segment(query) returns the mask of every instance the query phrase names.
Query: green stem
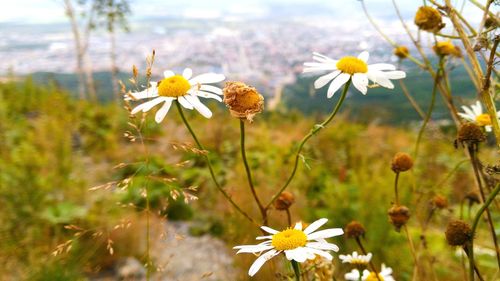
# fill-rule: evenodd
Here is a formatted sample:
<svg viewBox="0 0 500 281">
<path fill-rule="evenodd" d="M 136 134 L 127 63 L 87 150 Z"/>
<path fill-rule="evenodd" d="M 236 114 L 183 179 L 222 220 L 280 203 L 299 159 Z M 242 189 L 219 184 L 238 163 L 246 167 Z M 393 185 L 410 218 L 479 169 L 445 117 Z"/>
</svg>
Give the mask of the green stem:
<svg viewBox="0 0 500 281">
<path fill-rule="evenodd" d="M 255 201 L 257 204 L 261 213 L 263 221 L 263 224 L 266 225 L 267 223 L 267 218 L 266 211 L 263 206 L 259 199 L 254 186 L 251 173 L 250 167 L 249 167 L 246 155 L 245 142 L 245 121 L 242 119 L 240 119 L 240 139 L 241 153 L 244 164 L 247 177 L 249 186 L 250 188 Z"/>
<path fill-rule="evenodd" d="M 295 275 L 295 279 L 296 281 L 300 281 L 300 267 L 297 261 L 293 260 L 291 260 L 292 267 Z"/>
<path fill-rule="evenodd" d="M 395 193 L 395 199 L 396 205 L 399 205 L 399 201 L 398 188 L 398 182 L 400 173 L 398 172 L 396 172 L 394 187 Z"/>
<path fill-rule="evenodd" d="M 222 187 L 217 180 L 210 160 L 208 153 L 205 153 L 204 156 L 206 160 L 212 179 L 215 184 L 217 188 L 230 203 L 235 209 L 247 219 L 255 225 L 260 226 L 257 222 L 253 219 L 234 202 L 231 197 Z M 197 145 L 200 150 L 205 150 L 204 146 L 201 144 L 186 118 L 180 105 L 178 101 L 174 101 L 181 117 L 186 127 L 189 131 Z"/>
<path fill-rule="evenodd" d="M 298 164 L 303 147 L 308 140 L 322 129 L 335 117 L 339 110 L 347 94 L 348 89 L 351 83 L 350 79 L 345 85 L 341 94 L 341 96 L 334 109 L 326 120 L 320 124 L 316 124 L 306 136 L 302 140 L 297 150 L 295 158 L 294 166 L 291 174 L 285 184 L 280 189 L 272 198 L 270 202 L 266 205 L 265 209 L 268 210 L 269 208 L 279 196 L 288 186 L 294 177 L 298 167 Z"/>
<path fill-rule="evenodd" d="M 436 96 L 436 93 L 440 78 L 441 78 L 441 73 L 444 71 L 443 66 L 443 61 L 444 59 L 441 55 L 439 63 L 439 68 L 436 74 L 434 81 L 434 83 L 431 96 L 431 102 L 424 120 L 422 126 L 419 131 L 415 147 L 414 155 L 414 159 L 417 159 L 419 148 L 420 142 L 426 127 L 431 117 L 434 108 Z"/>
</svg>

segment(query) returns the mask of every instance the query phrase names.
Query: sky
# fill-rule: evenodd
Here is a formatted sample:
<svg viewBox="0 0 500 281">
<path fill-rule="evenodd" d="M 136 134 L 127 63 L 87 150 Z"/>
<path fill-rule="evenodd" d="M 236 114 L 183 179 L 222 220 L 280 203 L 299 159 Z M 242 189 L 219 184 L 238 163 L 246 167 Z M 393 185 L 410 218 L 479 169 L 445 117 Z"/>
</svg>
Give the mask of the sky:
<svg viewBox="0 0 500 281">
<path fill-rule="evenodd" d="M 355 17 L 362 17 L 360 3 L 356 0 L 227 0 L 130 0 L 134 19 L 141 19 L 149 17 L 174 16 L 184 16 L 214 18 L 228 13 L 235 14 L 263 16 L 283 10 L 292 7 L 300 7 L 306 13 L 314 15 L 315 11 L 319 13 L 329 12 L 340 20 Z M 62 0 L 0 0 L 0 23 L 32 23 L 36 24 L 45 23 L 66 22 Z M 391 0 L 364 0 L 373 16 L 379 18 L 396 18 Z M 410 19 L 420 4 L 420 0 L 397 0 L 404 17 Z M 466 12 L 471 14 L 471 17 L 480 16 L 479 11 L 469 3 L 466 7 Z"/>
</svg>

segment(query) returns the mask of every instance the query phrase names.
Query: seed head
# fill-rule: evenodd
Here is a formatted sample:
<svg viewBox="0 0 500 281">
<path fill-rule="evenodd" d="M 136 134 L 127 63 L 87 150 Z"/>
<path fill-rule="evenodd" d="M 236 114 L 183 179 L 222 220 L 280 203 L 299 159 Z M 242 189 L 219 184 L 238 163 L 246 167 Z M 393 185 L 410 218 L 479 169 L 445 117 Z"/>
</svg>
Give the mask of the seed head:
<svg viewBox="0 0 500 281">
<path fill-rule="evenodd" d="M 432 199 L 432 203 L 435 208 L 440 209 L 446 209 L 448 206 L 448 202 L 447 198 L 441 195 L 437 195 Z"/>
<path fill-rule="evenodd" d="M 399 153 L 396 153 L 392 160 L 392 170 L 396 173 L 407 171 L 412 168 L 413 164 L 413 161 L 410 155 L 406 153 L 401 152 L 397 152 Z"/>
<path fill-rule="evenodd" d="M 460 127 L 458 131 L 456 142 L 456 144 L 459 143 L 463 145 L 470 145 L 475 146 L 481 142 L 485 141 L 486 140 L 486 136 L 482 129 L 479 126 L 472 122 L 466 122 L 468 123 L 463 123 Z"/>
<path fill-rule="evenodd" d="M 415 16 L 414 22 L 419 28 L 419 29 L 434 33 L 442 29 L 445 25 L 442 20 L 442 16 L 437 9 L 427 6 L 423 6 L 418 9 Z"/>
<path fill-rule="evenodd" d="M 352 221 L 346 225 L 345 230 L 345 231 L 347 238 L 357 238 L 365 235 L 365 229 L 364 227 L 360 222 L 356 221 Z"/>
<path fill-rule="evenodd" d="M 244 118 L 252 122 L 254 116 L 258 113 L 262 112 L 264 105 L 264 100 L 263 96 L 259 94 L 257 90 L 253 87 L 249 86 L 242 82 L 227 82 L 223 90 L 224 96 L 224 102 L 229 109 L 232 115 L 237 118 Z"/>
<path fill-rule="evenodd" d="M 469 224 L 464 221 L 460 220 L 453 220 L 448 223 L 445 233 L 448 244 L 452 246 L 463 246 L 468 242 L 472 240 L 472 230 Z"/>
<path fill-rule="evenodd" d="M 401 205 L 395 205 L 389 209 L 388 212 L 389 217 L 391 222 L 395 227 L 397 232 L 399 232 L 401 227 L 406 224 L 410 217 L 410 213 L 409 209 L 405 206 Z"/>
<path fill-rule="evenodd" d="M 393 53 L 400 59 L 404 59 L 408 57 L 409 55 L 409 51 L 407 47 L 405 46 L 399 46 L 395 48 L 394 47 Z"/>
<path fill-rule="evenodd" d="M 285 210 L 289 209 L 291 205 L 295 202 L 295 199 L 293 194 L 287 191 L 283 191 L 276 200 L 274 204 L 274 207 L 278 210 Z"/>
<path fill-rule="evenodd" d="M 474 191 L 470 191 L 470 192 L 466 194 L 465 199 L 467 199 L 469 201 L 469 205 L 478 204 L 481 202 L 480 199 L 478 192 Z"/>
</svg>

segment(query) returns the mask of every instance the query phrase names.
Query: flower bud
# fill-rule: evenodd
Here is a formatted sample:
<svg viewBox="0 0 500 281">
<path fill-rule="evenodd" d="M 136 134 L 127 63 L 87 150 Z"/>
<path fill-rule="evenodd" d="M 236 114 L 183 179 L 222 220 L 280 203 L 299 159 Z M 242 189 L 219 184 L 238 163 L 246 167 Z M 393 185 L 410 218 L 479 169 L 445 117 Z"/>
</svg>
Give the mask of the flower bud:
<svg viewBox="0 0 500 281">
<path fill-rule="evenodd" d="M 412 168 L 413 164 L 413 161 L 410 155 L 406 153 L 401 152 L 397 152 L 399 153 L 396 153 L 392 160 L 392 170 L 396 173 L 403 172 L 408 170 Z"/>
<path fill-rule="evenodd" d="M 450 56 L 460 57 L 462 56 L 461 51 L 459 47 L 452 44 L 451 41 L 440 41 L 442 42 L 437 42 L 433 47 L 434 52 L 439 56 Z"/>
<path fill-rule="evenodd" d="M 440 209 L 446 209 L 448 206 L 448 202 L 447 198 L 441 195 L 437 195 L 432 199 L 432 203 L 435 208 Z"/>
<path fill-rule="evenodd" d="M 445 25 L 442 20 L 442 16 L 437 9 L 427 6 L 423 6 L 418 9 L 414 19 L 414 23 L 422 30 L 435 33 L 442 29 Z"/>
<path fill-rule="evenodd" d="M 259 94 L 257 90 L 253 87 L 249 86 L 242 82 L 227 82 L 223 90 L 224 96 L 224 102 L 229 109 L 232 115 L 237 118 L 245 118 L 251 122 L 256 114 L 262 112 L 264 104 L 264 100 L 263 96 Z"/>
<path fill-rule="evenodd" d="M 409 209 L 405 206 L 401 205 L 395 205 L 389 209 L 388 212 L 389 217 L 391 222 L 395 227 L 397 232 L 399 232 L 401 227 L 406 224 L 410 217 L 410 213 Z"/>
<path fill-rule="evenodd" d="M 287 210 L 295 201 L 294 195 L 291 193 L 287 191 L 283 191 L 276 200 L 274 204 L 275 209 L 280 210 Z"/>
<path fill-rule="evenodd" d="M 472 230 L 469 224 L 461 220 L 455 220 L 449 222 L 445 231 L 446 239 L 449 245 L 454 246 L 463 246 L 468 242 L 472 240 Z"/>
<path fill-rule="evenodd" d="M 393 53 L 400 59 L 404 59 L 408 57 L 409 55 L 409 51 L 407 47 L 405 46 L 399 46 L 395 48 L 394 47 Z"/>
<path fill-rule="evenodd" d="M 360 222 L 356 221 L 351 221 L 350 223 L 346 225 L 345 230 L 345 231 L 347 238 L 357 238 L 365 235 L 365 229 L 364 227 Z"/>
</svg>

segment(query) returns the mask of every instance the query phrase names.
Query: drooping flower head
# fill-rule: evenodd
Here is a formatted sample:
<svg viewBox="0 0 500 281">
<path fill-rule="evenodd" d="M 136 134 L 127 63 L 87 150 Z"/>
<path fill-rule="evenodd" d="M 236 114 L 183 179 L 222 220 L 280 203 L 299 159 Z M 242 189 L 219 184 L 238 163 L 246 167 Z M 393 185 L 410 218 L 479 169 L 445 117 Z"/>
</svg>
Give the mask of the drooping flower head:
<svg viewBox="0 0 500 281">
<path fill-rule="evenodd" d="M 350 80 L 352 80 L 353 86 L 363 94 L 367 94 L 368 85 L 370 80 L 374 83 L 386 88 L 393 89 L 394 86 L 390 79 L 401 79 L 406 77 L 405 71 L 397 71 L 394 65 L 383 63 L 368 65 L 367 61 L 369 57 L 369 53 L 364 50 L 358 57 L 348 56 L 344 57 L 339 60 L 335 60 L 318 53 L 313 53 L 313 58 L 314 62 L 310 62 L 304 63 L 304 73 L 315 72 L 330 72 L 327 74 L 319 77 L 314 83 L 314 87 L 317 89 L 321 88 L 330 83 L 328 90 L 327 98 L 331 98 L 337 90 Z"/>
<path fill-rule="evenodd" d="M 263 96 L 259 94 L 257 90 L 253 87 L 249 86 L 242 82 L 227 82 L 223 90 L 224 96 L 224 102 L 230 110 L 231 115 L 237 118 L 242 118 L 246 119 L 251 122 L 256 114 L 262 112 L 264 105 L 264 100 Z"/>
<path fill-rule="evenodd" d="M 294 228 L 289 228 L 282 231 L 278 231 L 266 226 L 261 226 L 262 230 L 272 235 L 260 236 L 255 239 L 260 240 L 267 240 L 257 245 L 244 245 L 233 247 L 238 250 L 237 254 L 242 253 L 252 253 L 260 255 L 251 266 L 248 272 L 250 276 L 254 276 L 266 261 L 283 252 L 288 260 L 294 260 L 301 263 L 307 260 L 315 259 L 316 254 L 329 260 L 333 259 L 332 255 L 327 251 L 333 251 L 337 252 L 339 249 L 337 245 L 329 243 L 324 239 L 344 234 L 342 228 L 335 228 L 315 231 L 328 221 L 325 217 L 312 223 L 304 229 L 302 229 L 302 223 L 299 222 L 295 224 Z"/>
<path fill-rule="evenodd" d="M 173 101 L 175 100 L 180 103 L 183 107 L 191 110 L 195 109 L 205 117 L 210 119 L 212 112 L 200 101 L 199 97 L 208 98 L 212 98 L 222 103 L 222 89 L 208 84 L 222 82 L 225 78 L 223 74 L 207 73 L 192 77 L 192 70 L 189 68 L 185 68 L 182 75 L 176 74 L 172 71 L 168 70 L 164 72 L 164 78 L 157 82 L 150 82 L 151 86 L 140 92 L 135 92 L 125 95 L 124 99 L 129 101 L 133 100 L 150 99 L 134 108 L 130 113 L 135 114 L 141 111 L 146 112 L 150 110 L 155 106 L 162 103 L 164 103 L 157 112 L 155 116 L 155 120 L 158 124 L 163 120 L 170 108 Z"/>
<path fill-rule="evenodd" d="M 469 107 L 465 106 L 462 106 L 463 112 L 458 113 L 458 115 L 465 119 L 465 120 L 473 122 L 477 125 L 481 127 L 484 127 L 487 132 L 491 132 L 492 130 L 492 121 L 489 114 L 485 113 L 483 113 L 483 111 L 480 101 L 475 101 L 477 102 Z M 496 113 L 498 118 L 500 119 L 500 111 Z"/>
</svg>

